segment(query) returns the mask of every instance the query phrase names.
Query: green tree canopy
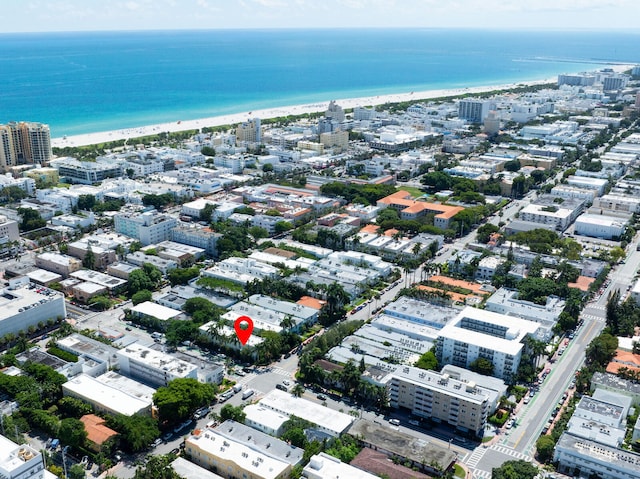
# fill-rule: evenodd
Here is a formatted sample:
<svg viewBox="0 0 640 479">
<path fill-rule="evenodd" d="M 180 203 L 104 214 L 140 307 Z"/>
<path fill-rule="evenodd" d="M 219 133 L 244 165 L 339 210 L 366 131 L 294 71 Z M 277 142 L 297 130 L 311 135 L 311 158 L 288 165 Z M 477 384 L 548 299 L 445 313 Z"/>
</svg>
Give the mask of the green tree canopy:
<svg viewBox="0 0 640 479">
<path fill-rule="evenodd" d="M 19 215 L 20 213 L 22 219 L 19 225 L 20 231 L 26 232 L 45 227 L 47 222 L 43 219 L 38 211 L 31 208 L 18 208 L 17 211 Z"/>
<path fill-rule="evenodd" d="M 152 295 L 151 291 L 144 289 L 137 292 L 131 296 L 131 298 L 133 305 L 136 305 L 147 301 L 151 301 L 152 299 Z"/>
<path fill-rule="evenodd" d="M 129 452 L 138 452 L 146 449 L 160 434 L 157 422 L 155 419 L 148 416 L 140 415 L 124 416 L 126 415 L 118 415 L 114 416 L 107 416 L 107 425 L 121 434 L 122 448 Z"/>
<path fill-rule="evenodd" d="M 84 425 L 79 419 L 71 418 L 67 418 L 60 421 L 59 434 L 60 438 L 62 438 L 63 442 L 75 449 L 84 447 L 86 441 L 87 435 Z"/>
<path fill-rule="evenodd" d="M 243 424 L 246 417 L 246 415 L 241 407 L 237 407 L 230 404 L 225 404 L 220 411 L 220 415 L 221 421 L 232 420 Z"/>
<path fill-rule="evenodd" d="M 542 463 L 546 463 L 552 460 L 555 446 L 555 442 L 551 436 L 547 435 L 541 435 L 536 442 L 536 449 L 538 458 Z"/>
<path fill-rule="evenodd" d="M 153 396 L 154 403 L 158 409 L 160 420 L 175 423 L 183 421 L 191 416 L 194 411 L 203 406 L 208 405 L 215 399 L 216 393 L 216 389 L 213 385 L 200 383 L 196 379 L 190 378 L 181 378 L 172 380 L 166 387 L 159 388 Z"/>
<path fill-rule="evenodd" d="M 492 479 L 534 479 L 539 472 L 538 467 L 524 460 L 515 460 L 513 461 L 507 461 L 501 466 L 492 470 Z"/>
<path fill-rule="evenodd" d="M 479 357 L 468 365 L 470 370 L 484 375 L 491 376 L 494 371 L 494 364 L 489 360 L 485 358 Z"/>
<path fill-rule="evenodd" d="M 188 268 L 176 268 L 168 272 L 167 276 L 172 286 L 179 285 L 186 285 L 191 279 L 196 278 L 199 274 L 199 270 L 196 266 Z"/>
<path fill-rule="evenodd" d="M 438 364 L 436 356 L 433 351 L 428 351 L 422 355 L 415 364 L 415 368 L 416 367 L 427 370 L 438 370 Z"/>
</svg>

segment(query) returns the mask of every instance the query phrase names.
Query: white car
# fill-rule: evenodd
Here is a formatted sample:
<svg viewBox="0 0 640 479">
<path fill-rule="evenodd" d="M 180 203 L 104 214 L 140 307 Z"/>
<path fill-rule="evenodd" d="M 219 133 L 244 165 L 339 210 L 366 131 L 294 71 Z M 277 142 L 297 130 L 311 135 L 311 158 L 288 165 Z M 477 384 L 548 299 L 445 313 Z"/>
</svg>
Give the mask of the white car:
<svg viewBox="0 0 640 479">
<path fill-rule="evenodd" d="M 282 383 L 283 385 L 288 386 L 290 385 L 290 381 L 288 380 L 283 380 Z"/>
<path fill-rule="evenodd" d="M 397 419 L 389 419 L 389 422 L 391 425 L 398 426 L 400 425 L 400 421 Z"/>
</svg>

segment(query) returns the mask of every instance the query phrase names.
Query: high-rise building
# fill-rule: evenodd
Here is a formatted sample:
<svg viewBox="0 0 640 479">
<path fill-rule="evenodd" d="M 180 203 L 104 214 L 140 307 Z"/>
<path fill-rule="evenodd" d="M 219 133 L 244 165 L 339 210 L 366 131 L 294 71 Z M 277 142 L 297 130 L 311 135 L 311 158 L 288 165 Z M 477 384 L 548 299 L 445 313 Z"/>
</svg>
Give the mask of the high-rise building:
<svg viewBox="0 0 640 479">
<path fill-rule="evenodd" d="M 459 101 L 458 110 L 458 114 L 459 118 L 475 123 L 482 123 L 484 119 L 488 116 L 489 112 L 496 109 L 496 103 L 492 101 L 476 99 L 464 99 Z"/>
<path fill-rule="evenodd" d="M 325 112 L 325 117 L 334 120 L 338 122 L 343 122 L 345 119 L 345 114 L 343 108 L 337 104 L 332 100 L 329 104 L 327 109 Z"/>
<path fill-rule="evenodd" d="M 236 129 L 236 144 L 241 145 L 249 143 L 255 143 L 259 144 L 262 140 L 261 135 L 261 123 L 260 118 L 255 118 L 245 122 L 239 124 Z"/>
<path fill-rule="evenodd" d="M 45 164 L 51 159 L 52 155 L 50 136 L 50 131 L 48 126 L 40 123 L 22 122 L 11 122 L 5 125 L 0 125 L 0 168 L 3 172 L 16 165 L 37 163 L 40 164 Z"/>
</svg>

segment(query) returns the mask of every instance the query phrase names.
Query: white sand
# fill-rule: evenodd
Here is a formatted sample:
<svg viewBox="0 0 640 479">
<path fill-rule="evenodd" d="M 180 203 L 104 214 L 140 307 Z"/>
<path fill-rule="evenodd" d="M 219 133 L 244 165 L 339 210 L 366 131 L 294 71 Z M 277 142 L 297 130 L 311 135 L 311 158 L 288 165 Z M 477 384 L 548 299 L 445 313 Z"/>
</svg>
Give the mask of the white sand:
<svg viewBox="0 0 640 479">
<path fill-rule="evenodd" d="M 255 117 L 265 119 L 291 115 L 298 115 L 325 111 L 328 105 L 328 100 L 325 102 L 290 106 L 245 112 L 241 113 L 201 119 L 172 122 L 111 131 L 84 134 L 52 139 L 52 147 L 79 146 L 90 145 L 157 134 L 163 132 L 175 132 L 189 130 L 198 130 L 204 127 L 212 127 L 224 125 L 234 125 Z M 375 106 L 387 103 L 395 103 L 415 100 L 416 101 L 467 94 L 477 94 L 494 90 L 506 90 L 524 85 L 531 86 L 548 83 L 555 83 L 557 78 L 520 82 L 516 83 L 465 88 L 433 90 L 337 100 L 337 104 L 346 109 L 350 108 Z M 620 72 L 630 69 L 633 65 L 614 65 L 609 67 Z"/>
</svg>

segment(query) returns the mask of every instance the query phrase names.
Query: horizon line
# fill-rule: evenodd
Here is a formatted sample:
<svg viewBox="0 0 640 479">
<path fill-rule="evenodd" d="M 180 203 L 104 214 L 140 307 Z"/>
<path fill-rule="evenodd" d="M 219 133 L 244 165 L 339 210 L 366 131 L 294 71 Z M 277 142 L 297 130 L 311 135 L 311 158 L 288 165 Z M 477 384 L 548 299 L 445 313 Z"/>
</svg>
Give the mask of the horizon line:
<svg viewBox="0 0 640 479">
<path fill-rule="evenodd" d="M 102 33 L 140 33 L 163 32 L 205 32 L 228 31 L 261 31 L 265 32 L 274 31 L 316 31 L 357 30 L 414 31 L 418 30 L 445 31 L 473 31 L 496 32 L 534 32 L 589 33 L 635 33 L 640 34 L 640 27 L 625 27 L 621 28 L 601 27 L 545 27 L 541 26 L 531 27 L 480 27 L 450 26 L 446 27 L 436 26 L 410 26 L 406 27 L 396 26 L 389 27 L 375 26 L 311 27 L 232 27 L 210 28 L 170 28 L 116 29 L 56 30 L 44 30 L 1 32 L 0 36 L 17 35 L 46 34 Z"/>
</svg>

